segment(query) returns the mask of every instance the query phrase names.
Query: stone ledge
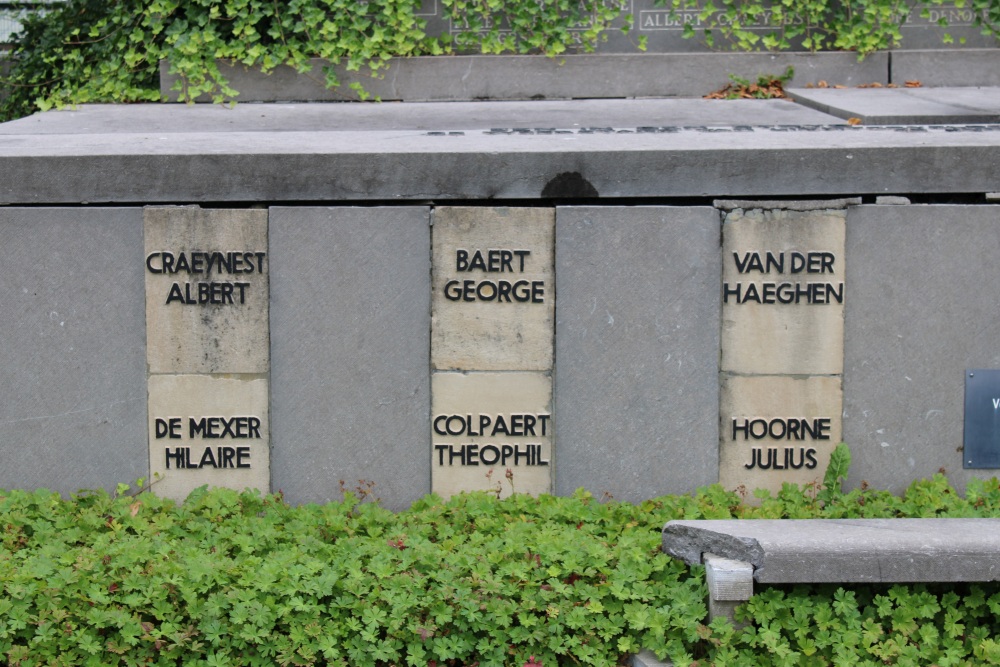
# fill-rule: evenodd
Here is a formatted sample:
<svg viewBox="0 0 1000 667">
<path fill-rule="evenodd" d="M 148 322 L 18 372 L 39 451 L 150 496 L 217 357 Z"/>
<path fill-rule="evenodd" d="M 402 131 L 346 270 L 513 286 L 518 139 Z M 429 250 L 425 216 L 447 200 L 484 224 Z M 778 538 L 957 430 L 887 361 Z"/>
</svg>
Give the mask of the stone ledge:
<svg viewBox="0 0 1000 667">
<path fill-rule="evenodd" d="M 220 71 L 240 93 L 237 99 L 242 102 L 313 101 L 358 101 L 357 93 L 348 86 L 359 82 L 370 95 L 385 101 L 449 101 L 669 97 L 701 97 L 730 83 L 730 74 L 752 80 L 762 75 L 780 75 L 790 66 L 796 71 L 789 85 L 802 86 L 824 80 L 851 86 L 875 82 L 889 83 L 889 53 L 875 53 L 859 63 L 855 54 L 846 52 L 812 53 L 773 53 L 580 54 L 557 57 L 510 55 L 488 56 L 429 56 L 391 59 L 388 68 L 373 79 L 368 73 L 349 72 L 342 66 L 334 67 L 342 86 L 332 91 L 325 87 L 322 69 L 329 61 L 314 58 L 312 71 L 301 75 L 289 66 L 276 67 L 269 75 L 237 63 L 219 62 Z M 169 63 L 161 62 L 161 93 L 172 102 L 178 99 L 178 91 L 171 90 L 179 78 L 169 73 Z M 206 96 L 197 101 L 210 101 Z"/>
<path fill-rule="evenodd" d="M 936 582 L 972 581 L 994 581 L 1000 579 L 1000 519 L 933 519 L 708 520 L 668 522 L 663 531 L 663 552 L 691 563 L 700 563 L 707 552 L 754 565 L 754 580 L 763 583 Z"/>
<path fill-rule="evenodd" d="M 239 93 L 239 102 L 358 101 L 358 95 L 348 85 L 359 82 L 368 93 L 385 101 L 453 101 L 661 97 L 701 97 L 730 83 L 730 74 L 751 80 L 763 75 L 781 75 L 788 66 L 795 70 L 788 87 L 802 87 L 822 81 L 849 87 L 874 83 L 885 85 L 916 79 L 926 86 L 1000 86 L 1000 48 L 954 48 L 886 51 L 872 54 L 860 62 L 854 52 L 609 53 L 567 55 L 557 58 L 529 55 L 484 55 L 428 56 L 390 59 L 388 68 L 374 78 L 367 73 L 347 71 L 341 64 L 334 68 L 342 85 L 333 91 L 325 88 L 322 70 L 330 61 L 313 59 L 313 71 L 299 75 L 292 67 L 280 66 L 268 74 L 243 65 L 220 60 L 220 70 Z M 170 74 L 168 62 L 160 62 L 161 92 L 169 101 L 177 101 L 178 91 L 171 90 L 180 77 Z"/>
<path fill-rule="evenodd" d="M 679 115 L 672 105 L 696 103 L 707 120 L 721 102 L 710 100 L 594 100 L 585 102 L 546 102 L 544 114 L 530 111 L 535 102 L 504 102 L 506 118 L 520 107 L 539 124 L 525 128 L 491 124 L 495 119 L 474 103 L 443 103 L 445 118 L 438 130 L 392 129 L 388 119 L 372 129 L 344 130 L 337 110 L 366 108 L 352 105 L 297 105 L 327 112 L 288 131 L 247 120 L 246 115 L 269 116 L 281 105 L 241 105 L 234 110 L 211 106 L 130 105 L 96 108 L 71 131 L 73 111 L 48 112 L 0 125 L 0 204 L 99 203 L 310 202 L 502 200 L 579 201 L 614 198 L 695 197 L 710 199 L 793 199 L 917 193 L 995 193 L 1000 162 L 1000 126 L 854 127 L 845 124 L 707 125 L 676 124 Z M 611 107 L 643 107 L 641 113 L 608 108 L 603 127 L 584 126 L 575 107 L 599 104 Z M 235 121 L 228 131 L 218 131 L 193 117 L 204 114 L 228 117 Z M 750 115 L 758 105 L 778 101 L 730 102 Z M 173 118 L 139 122 L 148 107 Z M 383 109 L 398 110 L 404 127 L 409 104 L 383 105 Z M 46 120 L 70 119 L 54 132 L 45 132 Z"/>
</svg>

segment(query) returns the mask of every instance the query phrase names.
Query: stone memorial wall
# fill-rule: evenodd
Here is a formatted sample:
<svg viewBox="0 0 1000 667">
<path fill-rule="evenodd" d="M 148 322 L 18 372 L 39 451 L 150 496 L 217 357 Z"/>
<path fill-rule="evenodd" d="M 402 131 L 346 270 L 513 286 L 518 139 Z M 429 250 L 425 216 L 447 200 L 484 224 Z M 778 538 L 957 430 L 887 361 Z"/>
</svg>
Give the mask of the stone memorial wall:
<svg viewBox="0 0 1000 667">
<path fill-rule="evenodd" d="M 467 490 L 568 494 L 579 487 L 633 501 L 716 483 L 749 490 L 820 480 L 834 445 L 846 439 L 855 458 L 851 481 L 897 490 L 944 467 L 955 485 L 996 470 L 964 463 L 963 438 L 967 370 L 1000 368 L 993 334 L 1000 326 L 990 286 L 1000 279 L 1000 205 L 859 205 L 856 200 L 802 202 L 718 202 L 716 206 L 285 206 L 234 208 L 184 206 L 0 208 L 0 281 L 6 288 L 0 359 L 0 488 L 50 487 L 65 493 L 149 477 L 160 494 L 181 499 L 201 484 L 280 491 L 293 503 L 338 499 L 341 487 L 370 481 L 386 506 L 400 509 L 430 490 L 445 496 Z"/>
</svg>

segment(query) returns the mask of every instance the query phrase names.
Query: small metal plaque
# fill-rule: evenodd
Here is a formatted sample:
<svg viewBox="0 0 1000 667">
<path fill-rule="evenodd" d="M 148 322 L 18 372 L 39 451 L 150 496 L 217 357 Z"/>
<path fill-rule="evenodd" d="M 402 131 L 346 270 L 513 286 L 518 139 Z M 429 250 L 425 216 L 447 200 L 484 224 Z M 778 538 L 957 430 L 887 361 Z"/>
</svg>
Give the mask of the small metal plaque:
<svg viewBox="0 0 1000 667">
<path fill-rule="evenodd" d="M 967 469 L 989 469 L 1000 468 L 1000 370 L 992 369 L 970 369 L 966 371 L 964 442 L 963 467 Z"/>
</svg>

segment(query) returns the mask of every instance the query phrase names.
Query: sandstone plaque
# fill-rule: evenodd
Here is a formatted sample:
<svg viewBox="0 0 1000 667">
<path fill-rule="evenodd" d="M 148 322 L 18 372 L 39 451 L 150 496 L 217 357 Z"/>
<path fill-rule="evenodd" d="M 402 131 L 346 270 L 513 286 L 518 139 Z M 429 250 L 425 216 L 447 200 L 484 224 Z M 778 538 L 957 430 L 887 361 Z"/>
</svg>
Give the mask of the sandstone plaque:
<svg viewBox="0 0 1000 667">
<path fill-rule="evenodd" d="M 263 378 L 238 379 L 213 377 L 206 375 L 153 375 L 148 380 L 149 445 L 152 488 L 158 495 L 181 500 L 201 485 L 222 486 L 237 489 L 254 488 L 265 492 L 269 491 L 269 440 L 268 381 Z"/>
<path fill-rule="evenodd" d="M 484 490 L 507 496 L 513 492 L 537 494 L 550 492 L 553 433 L 551 377 L 547 374 L 531 372 L 475 373 L 438 373 L 433 375 L 431 429 L 432 451 L 432 490 L 446 498 L 461 491 Z"/>
<path fill-rule="evenodd" d="M 196 207 L 147 207 L 144 212 L 147 340 L 147 357 L 150 373 L 267 373 L 269 369 L 267 211 L 258 209 L 228 210 L 204 209 Z"/>
<path fill-rule="evenodd" d="M 736 210 L 727 213 L 723 227 L 722 346 L 721 371 L 743 374 L 841 374 L 843 366 L 843 317 L 845 297 L 844 256 L 846 210 L 793 211 L 787 210 Z"/>
<path fill-rule="evenodd" d="M 434 370 L 460 370 L 549 371 L 552 365 L 554 305 L 553 260 L 554 213 L 552 209 L 536 209 L 443 207 L 435 210 L 433 218 L 432 337 L 431 352 Z"/>
<path fill-rule="evenodd" d="M 727 489 L 745 488 L 748 493 L 757 488 L 766 489 L 776 493 L 784 482 L 803 484 L 822 481 L 832 450 L 841 440 L 842 389 L 840 377 L 746 377 L 732 376 L 723 379 L 720 390 L 720 483 Z"/>
</svg>

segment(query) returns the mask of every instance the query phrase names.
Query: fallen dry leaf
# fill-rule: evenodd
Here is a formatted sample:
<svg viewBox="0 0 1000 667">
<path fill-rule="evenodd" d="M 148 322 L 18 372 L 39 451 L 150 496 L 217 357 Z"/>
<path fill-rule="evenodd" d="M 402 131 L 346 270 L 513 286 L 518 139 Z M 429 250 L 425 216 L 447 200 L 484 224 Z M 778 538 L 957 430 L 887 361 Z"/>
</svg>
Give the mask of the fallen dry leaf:
<svg viewBox="0 0 1000 667">
<path fill-rule="evenodd" d="M 847 123 L 852 126 L 857 126 L 862 124 L 862 120 L 856 117 L 852 117 L 846 120 Z"/>
<path fill-rule="evenodd" d="M 142 504 L 140 501 L 136 501 L 136 502 L 130 505 L 130 512 L 132 517 L 135 517 L 138 513 Z"/>
<path fill-rule="evenodd" d="M 891 83 L 886 86 L 886 87 L 891 89 L 895 89 L 899 87 L 897 84 Z"/>
<path fill-rule="evenodd" d="M 833 87 L 836 89 L 845 89 L 846 87 L 847 86 L 840 84 L 838 84 Z"/>
<path fill-rule="evenodd" d="M 822 88 L 828 88 L 829 86 L 828 81 L 827 83 L 825 80 L 821 80 L 817 82 L 817 87 Z"/>
<path fill-rule="evenodd" d="M 918 80 L 905 80 L 905 87 L 910 88 L 922 87 L 922 83 Z"/>
</svg>

